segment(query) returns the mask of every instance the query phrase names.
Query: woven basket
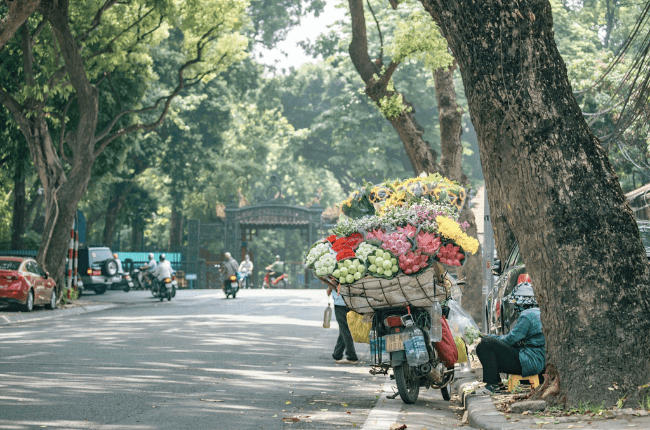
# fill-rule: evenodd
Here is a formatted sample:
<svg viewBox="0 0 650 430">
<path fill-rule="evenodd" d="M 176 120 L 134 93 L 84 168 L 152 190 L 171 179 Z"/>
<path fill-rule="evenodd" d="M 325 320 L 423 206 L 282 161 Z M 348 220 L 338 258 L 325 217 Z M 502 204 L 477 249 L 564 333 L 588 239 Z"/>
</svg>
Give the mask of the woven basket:
<svg viewBox="0 0 650 430">
<path fill-rule="evenodd" d="M 401 274 L 389 280 L 380 278 L 366 277 L 352 284 L 341 284 L 340 291 L 342 297 L 349 308 L 361 314 L 373 313 L 377 309 L 403 305 L 407 304 L 416 307 L 428 307 L 432 305 L 436 296 L 441 303 L 446 297 L 446 288 L 452 287 L 449 278 L 444 278 L 444 283 L 439 282 L 440 276 L 432 266 L 416 277 Z"/>
</svg>

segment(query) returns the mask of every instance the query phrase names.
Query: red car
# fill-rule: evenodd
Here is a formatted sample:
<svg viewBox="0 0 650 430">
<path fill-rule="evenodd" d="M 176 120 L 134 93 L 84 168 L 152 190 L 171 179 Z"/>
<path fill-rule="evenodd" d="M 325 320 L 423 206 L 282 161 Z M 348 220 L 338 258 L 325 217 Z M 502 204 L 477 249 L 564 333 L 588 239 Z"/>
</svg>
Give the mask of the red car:
<svg viewBox="0 0 650 430">
<path fill-rule="evenodd" d="M 55 283 L 33 258 L 29 257 L 22 257 L 0 256 L 0 303 L 16 304 L 21 306 L 23 310 L 28 312 L 32 311 L 34 305 L 44 305 L 49 309 L 54 309 L 56 306 L 56 294 Z"/>
</svg>

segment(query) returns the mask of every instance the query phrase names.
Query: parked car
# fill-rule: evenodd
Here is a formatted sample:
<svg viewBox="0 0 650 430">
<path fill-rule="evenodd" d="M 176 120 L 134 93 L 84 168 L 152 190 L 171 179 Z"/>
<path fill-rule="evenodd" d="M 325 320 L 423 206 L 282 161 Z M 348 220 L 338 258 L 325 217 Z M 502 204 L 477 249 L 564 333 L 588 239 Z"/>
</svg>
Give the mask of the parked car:
<svg viewBox="0 0 650 430">
<path fill-rule="evenodd" d="M 35 305 L 45 305 L 48 309 L 52 309 L 56 308 L 56 284 L 32 257 L 16 256 L 0 256 L 0 303 L 8 303 L 14 305 L 19 305 L 24 311 L 28 312 L 32 311 Z"/>
<path fill-rule="evenodd" d="M 117 263 L 113 257 L 112 251 L 107 247 L 83 247 L 79 248 L 78 259 L 78 273 L 83 284 L 83 291 L 91 290 L 98 294 L 104 294 L 106 290 L 114 284 L 119 285 L 122 281 L 122 277 L 118 272 L 118 267 Z"/>
<path fill-rule="evenodd" d="M 514 305 L 502 299 L 509 295 L 517 285 L 531 281 L 529 276 L 526 272 L 525 266 L 517 243 L 515 242 L 505 262 L 496 260 L 491 272 L 498 277 L 492 290 L 488 292 L 485 311 L 488 325 L 488 332 L 494 334 L 508 334 L 516 323 L 519 315 L 514 309 Z M 641 238 L 645 248 L 647 257 L 650 261 L 650 221 L 637 220 Z M 526 295 L 534 295 L 533 291 L 529 287 L 517 292 Z"/>
</svg>

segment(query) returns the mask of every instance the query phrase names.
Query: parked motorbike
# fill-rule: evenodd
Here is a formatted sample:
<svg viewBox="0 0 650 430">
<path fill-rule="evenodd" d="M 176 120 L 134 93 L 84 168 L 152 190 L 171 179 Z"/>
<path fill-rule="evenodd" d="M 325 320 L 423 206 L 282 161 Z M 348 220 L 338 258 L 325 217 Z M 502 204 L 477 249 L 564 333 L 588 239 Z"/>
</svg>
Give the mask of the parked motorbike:
<svg viewBox="0 0 650 430">
<path fill-rule="evenodd" d="M 404 403 L 411 404 L 416 402 L 421 387 L 439 389 L 444 400 L 450 401 L 450 386 L 454 378 L 454 370 L 453 366 L 449 368 L 442 362 L 430 338 L 428 329 L 431 325 L 431 316 L 428 309 L 401 306 L 376 310 L 373 316 L 372 328 L 370 334 L 371 362 L 370 374 L 382 374 L 387 375 L 389 370 L 394 370 L 391 379 L 395 379 L 398 391 L 392 398 L 399 395 Z M 426 354 L 422 354 L 418 359 L 407 357 L 405 342 L 415 342 L 414 332 L 416 336 L 422 336 L 426 350 Z"/>
<path fill-rule="evenodd" d="M 117 289 L 121 289 L 125 292 L 128 292 L 135 287 L 135 284 L 132 277 L 131 277 L 129 273 L 125 273 L 124 272 L 120 273 L 121 278 L 120 282 L 113 286 Z"/>
<path fill-rule="evenodd" d="M 239 281 L 237 276 L 235 275 L 231 275 L 226 281 L 224 284 L 224 290 L 227 300 L 231 295 L 233 299 L 234 299 L 240 287 L 240 281 Z"/>
<path fill-rule="evenodd" d="M 271 287 L 286 288 L 287 285 L 288 275 L 285 273 L 272 272 L 272 271 L 268 269 L 263 281 L 263 287 L 267 288 Z"/>
</svg>

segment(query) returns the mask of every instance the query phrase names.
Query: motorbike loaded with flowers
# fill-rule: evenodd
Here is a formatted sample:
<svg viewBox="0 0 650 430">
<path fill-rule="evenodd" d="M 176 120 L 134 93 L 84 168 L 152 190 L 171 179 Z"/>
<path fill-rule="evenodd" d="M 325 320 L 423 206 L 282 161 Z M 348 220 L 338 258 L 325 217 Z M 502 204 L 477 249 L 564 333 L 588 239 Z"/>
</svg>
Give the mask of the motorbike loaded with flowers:
<svg viewBox="0 0 650 430">
<path fill-rule="evenodd" d="M 371 374 L 387 374 L 391 370 L 401 399 L 406 403 L 415 403 L 421 386 L 440 389 L 446 401 L 450 398 L 449 388 L 454 376 L 454 365 L 458 357 L 458 338 L 454 339 L 445 318 L 452 289 L 457 288 L 455 279 L 448 275 L 448 270 L 463 266 L 469 253 L 474 254 L 478 249 L 478 241 L 464 233 L 468 225 L 457 222 L 467 194 L 465 188 L 437 174 L 423 175 L 402 181 L 388 181 L 378 185 L 366 183 L 341 203 L 341 210 L 346 217 L 333 230 L 333 234 L 312 245 L 305 258 L 305 267 L 313 270 L 316 276 L 337 289 L 350 309 L 362 315 L 364 320 L 372 323 L 369 336 L 371 355 Z"/>
</svg>

